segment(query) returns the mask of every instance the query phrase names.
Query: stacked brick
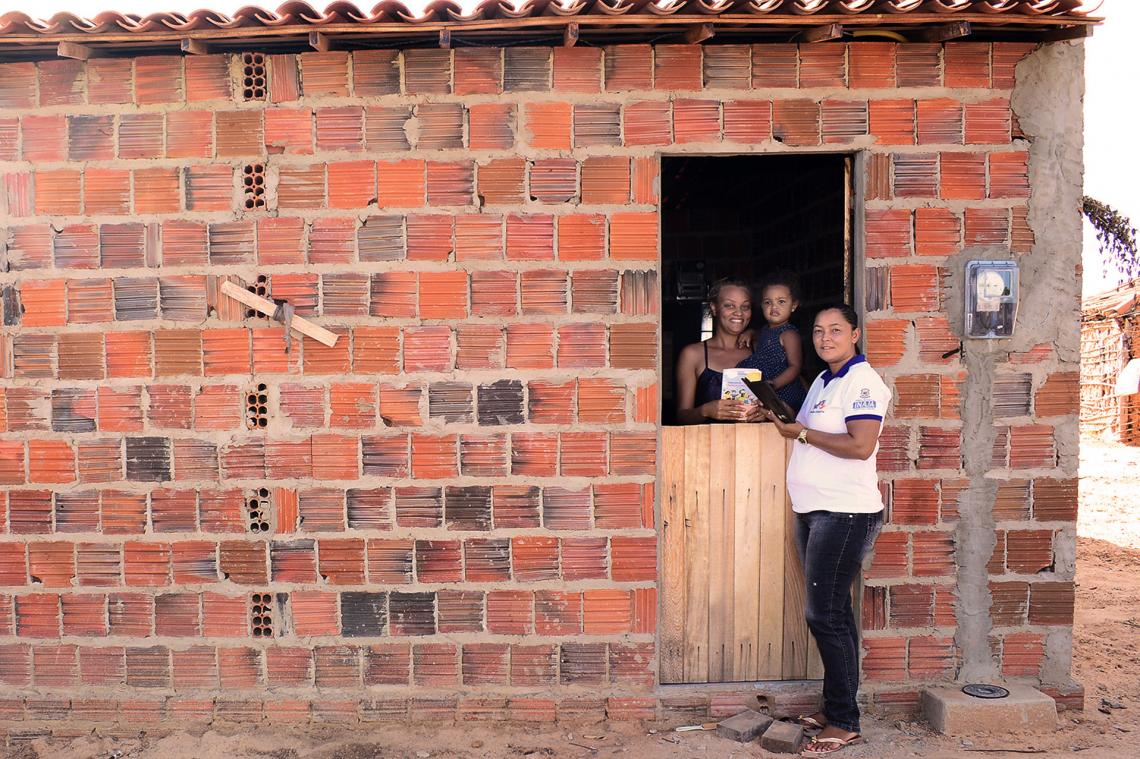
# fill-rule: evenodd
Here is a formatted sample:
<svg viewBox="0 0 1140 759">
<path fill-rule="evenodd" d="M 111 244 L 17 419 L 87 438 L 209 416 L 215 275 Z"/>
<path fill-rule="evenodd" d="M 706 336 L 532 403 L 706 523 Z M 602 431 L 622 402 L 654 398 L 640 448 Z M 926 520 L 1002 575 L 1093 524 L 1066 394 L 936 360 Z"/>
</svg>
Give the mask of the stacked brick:
<svg viewBox="0 0 1140 759">
<path fill-rule="evenodd" d="M 865 678 L 887 703 L 910 703 L 917 684 L 955 675 L 955 494 L 961 487 L 960 365 L 941 296 L 947 258 L 976 244 L 1029 252 L 1027 151 L 1009 107 L 1014 66 L 1031 48 L 1006 44 L 862 44 L 421 50 L 43 61 L 0 65 L 0 219 L 4 325 L 0 340 L 0 484 L 4 486 L 0 565 L 0 711 L 9 719 L 154 721 L 165 715 L 236 720 L 647 717 L 673 702 L 654 691 L 658 564 L 654 516 L 658 411 L 658 153 L 866 149 L 867 347 L 899 398 L 880 456 L 892 518 L 867 577 Z M 1052 421 L 1073 412 L 1076 381 L 1045 345 L 1004 364 L 995 470 L 1009 474 L 998 498 L 1000 551 L 993 557 L 994 645 L 1006 675 L 1036 677 L 1047 631 L 1071 623 L 1073 578 L 1052 575 L 1054 537 L 1075 519 L 1075 483 L 1061 473 Z M 340 336 L 334 348 L 295 338 L 218 293 L 226 279 L 284 300 Z"/>
</svg>

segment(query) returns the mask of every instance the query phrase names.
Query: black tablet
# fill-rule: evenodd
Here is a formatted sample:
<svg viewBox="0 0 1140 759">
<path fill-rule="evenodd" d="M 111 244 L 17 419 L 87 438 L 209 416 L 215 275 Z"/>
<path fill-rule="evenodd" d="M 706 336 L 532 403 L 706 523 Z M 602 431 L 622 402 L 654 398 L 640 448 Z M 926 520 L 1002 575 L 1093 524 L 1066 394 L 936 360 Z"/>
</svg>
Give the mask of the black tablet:
<svg viewBox="0 0 1140 759">
<path fill-rule="evenodd" d="M 795 410 L 778 396 L 774 387 L 771 383 L 765 380 L 751 380 L 745 377 L 743 381 L 764 407 L 772 411 L 780 421 L 786 424 L 794 423 L 796 416 Z"/>
</svg>

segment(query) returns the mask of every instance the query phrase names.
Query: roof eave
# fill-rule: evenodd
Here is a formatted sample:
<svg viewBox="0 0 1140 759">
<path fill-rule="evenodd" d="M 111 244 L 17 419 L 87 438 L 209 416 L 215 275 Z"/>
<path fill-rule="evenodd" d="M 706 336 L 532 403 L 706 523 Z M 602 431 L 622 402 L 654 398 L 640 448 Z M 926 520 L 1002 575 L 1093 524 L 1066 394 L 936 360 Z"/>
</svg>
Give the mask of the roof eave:
<svg viewBox="0 0 1140 759">
<path fill-rule="evenodd" d="M 986 14 L 891 14 L 791 16 L 717 15 L 687 13 L 666 16 L 642 14 L 614 16 L 587 14 L 570 16 L 548 15 L 515 18 L 333 23 L 317 26 L 301 24 L 184 30 L 46 33 L 0 34 L 0 60 L 22 60 L 61 57 L 121 57 L 188 52 L 234 52 L 244 50 L 313 51 L 313 32 L 319 32 L 323 49 L 359 49 L 473 44 L 528 45 L 561 45 L 570 40 L 596 44 L 649 41 L 701 41 L 747 43 L 788 42 L 811 38 L 813 31 L 836 26 L 845 33 L 873 31 L 896 32 L 915 42 L 939 39 L 938 30 L 952 22 L 969 24 L 969 35 L 950 38 L 1041 42 L 1085 38 L 1102 19 L 1085 17 L 997 16 Z M 835 38 L 835 31 L 819 36 Z"/>
</svg>

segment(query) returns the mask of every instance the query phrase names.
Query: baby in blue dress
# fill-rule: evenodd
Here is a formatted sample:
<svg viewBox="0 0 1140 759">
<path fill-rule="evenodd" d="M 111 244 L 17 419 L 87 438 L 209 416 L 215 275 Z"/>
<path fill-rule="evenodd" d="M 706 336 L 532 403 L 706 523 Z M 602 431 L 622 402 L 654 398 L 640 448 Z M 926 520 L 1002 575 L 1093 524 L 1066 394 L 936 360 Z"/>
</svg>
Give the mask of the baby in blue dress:
<svg viewBox="0 0 1140 759">
<path fill-rule="evenodd" d="M 761 312 L 767 324 L 752 335 L 752 354 L 737 366 L 759 369 L 765 379 L 776 388 L 778 396 L 798 411 L 806 397 L 806 388 L 800 377 L 803 366 L 803 349 L 802 340 L 797 328 L 789 320 L 798 306 L 800 294 L 798 278 L 790 272 L 779 272 L 766 278 L 759 289 Z"/>
</svg>

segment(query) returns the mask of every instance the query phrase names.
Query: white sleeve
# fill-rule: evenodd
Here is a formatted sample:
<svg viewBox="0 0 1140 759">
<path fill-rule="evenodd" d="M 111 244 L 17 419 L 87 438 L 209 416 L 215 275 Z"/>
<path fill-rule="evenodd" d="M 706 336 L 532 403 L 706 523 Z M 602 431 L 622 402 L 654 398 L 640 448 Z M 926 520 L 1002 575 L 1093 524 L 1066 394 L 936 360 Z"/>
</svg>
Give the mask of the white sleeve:
<svg viewBox="0 0 1140 759">
<path fill-rule="evenodd" d="M 845 421 L 865 419 L 883 421 L 891 398 L 890 391 L 878 375 L 872 372 L 860 372 L 858 376 L 850 378 L 844 398 L 844 413 Z"/>
</svg>

